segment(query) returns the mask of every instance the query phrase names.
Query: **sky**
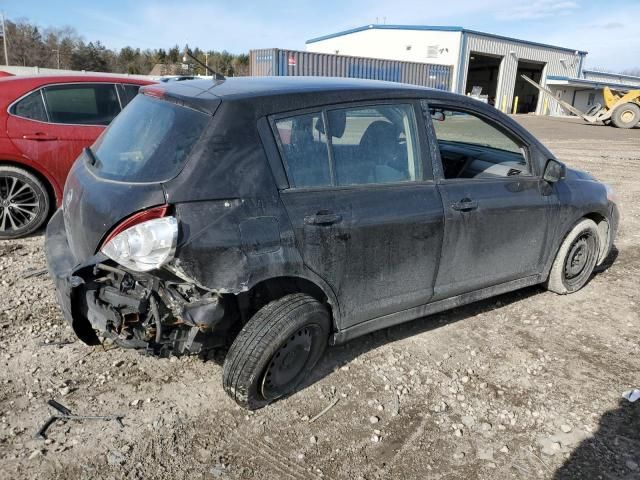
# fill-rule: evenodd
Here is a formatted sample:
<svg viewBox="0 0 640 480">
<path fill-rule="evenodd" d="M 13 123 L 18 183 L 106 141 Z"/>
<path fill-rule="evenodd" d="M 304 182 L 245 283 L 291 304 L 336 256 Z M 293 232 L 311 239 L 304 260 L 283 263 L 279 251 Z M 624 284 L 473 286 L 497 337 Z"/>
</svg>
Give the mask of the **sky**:
<svg viewBox="0 0 640 480">
<path fill-rule="evenodd" d="M 640 67 L 640 0 L 351 0 L 280 0 L 276 2 L 252 0 L 226 1 L 215 0 L 149 1 L 100 0 L 91 2 L 86 0 L 0 0 L 0 8 L 10 20 L 27 19 L 43 27 L 73 26 L 86 41 L 99 40 L 109 48 L 120 48 L 128 45 L 141 48 L 169 48 L 175 44 L 197 46 L 206 50 L 225 50 L 238 54 L 256 48 L 282 48 L 304 50 L 307 39 L 373 23 L 424 25 L 450 25 L 587 51 L 586 67 L 618 71 Z"/>
</svg>

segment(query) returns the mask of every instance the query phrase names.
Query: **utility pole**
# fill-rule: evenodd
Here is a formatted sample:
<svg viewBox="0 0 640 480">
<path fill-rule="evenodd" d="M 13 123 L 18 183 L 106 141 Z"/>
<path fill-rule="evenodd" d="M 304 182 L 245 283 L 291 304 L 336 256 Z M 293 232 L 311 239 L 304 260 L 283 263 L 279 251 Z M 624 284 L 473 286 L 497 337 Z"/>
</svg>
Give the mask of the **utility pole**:
<svg viewBox="0 0 640 480">
<path fill-rule="evenodd" d="M 9 67 L 8 55 L 7 38 L 7 34 L 5 22 L 4 12 L 0 12 L 1 19 L 2 25 L 2 34 L 4 50 L 5 61 L 5 65 Z"/>
</svg>

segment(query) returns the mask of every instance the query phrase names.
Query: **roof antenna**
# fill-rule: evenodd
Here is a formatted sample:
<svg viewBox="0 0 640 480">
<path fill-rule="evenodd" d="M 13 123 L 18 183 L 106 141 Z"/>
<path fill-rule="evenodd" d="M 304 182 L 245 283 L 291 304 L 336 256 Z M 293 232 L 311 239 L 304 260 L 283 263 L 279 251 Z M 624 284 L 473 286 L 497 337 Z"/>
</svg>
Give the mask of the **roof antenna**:
<svg viewBox="0 0 640 480">
<path fill-rule="evenodd" d="M 219 80 L 226 80 L 225 76 L 217 72 L 216 72 L 207 65 L 195 57 L 186 45 L 183 54 L 183 60 L 186 64 L 188 58 L 190 58 L 194 61 L 201 66 L 205 68 L 208 73 L 213 76 L 214 80 L 218 81 Z"/>
</svg>

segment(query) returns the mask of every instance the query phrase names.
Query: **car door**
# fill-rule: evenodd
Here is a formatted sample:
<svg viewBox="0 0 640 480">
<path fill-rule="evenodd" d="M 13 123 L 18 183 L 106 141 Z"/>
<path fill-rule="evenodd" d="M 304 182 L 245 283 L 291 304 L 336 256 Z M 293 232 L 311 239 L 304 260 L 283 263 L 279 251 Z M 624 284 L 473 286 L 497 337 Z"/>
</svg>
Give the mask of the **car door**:
<svg viewBox="0 0 640 480">
<path fill-rule="evenodd" d="M 532 163 L 532 152 L 526 141 L 479 109 L 430 102 L 432 139 L 439 145 L 436 164 L 438 187 L 443 199 L 445 222 L 445 229 L 441 261 L 436 282 L 434 299 L 440 299 L 535 275 L 541 272 L 549 232 L 550 190 L 537 174 Z"/>
<path fill-rule="evenodd" d="M 109 123 L 121 110 L 115 85 L 111 83 L 72 83 L 50 85 L 33 92 L 13 105 L 7 124 L 8 133 L 13 142 L 27 157 L 41 165 L 55 177 L 62 186 L 71 166 L 84 147 L 91 145 Z M 25 114 L 29 105 L 34 114 L 30 117 Z"/>
<path fill-rule="evenodd" d="M 423 121 L 415 113 L 415 103 L 403 101 L 329 108 L 276 118 L 273 123 L 289 180 L 289 187 L 281 192 L 281 198 L 288 212 L 304 263 L 332 287 L 340 305 L 342 329 L 376 317 L 427 303 L 432 296 L 442 239 L 443 215 L 439 193 L 432 179 Z"/>
</svg>

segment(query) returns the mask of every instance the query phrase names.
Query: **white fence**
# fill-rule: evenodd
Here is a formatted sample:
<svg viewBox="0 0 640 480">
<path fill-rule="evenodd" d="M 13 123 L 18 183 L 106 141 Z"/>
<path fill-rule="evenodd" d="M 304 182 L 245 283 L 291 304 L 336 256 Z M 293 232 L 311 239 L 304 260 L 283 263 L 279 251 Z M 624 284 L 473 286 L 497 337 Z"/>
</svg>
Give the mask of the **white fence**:
<svg viewBox="0 0 640 480">
<path fill-rule="evenodd" d="M 0 65 L 0 70 L 15 75 L 91 75 L 114 76 L 120 77 L 125 76 L 134 78 L 149 79 L 158 79 L 159 77 L 144 75 L 121 74 L 97 72 L 85 71 L 64 70 L 36 67 L 10 66 Z"/>
</svg>

